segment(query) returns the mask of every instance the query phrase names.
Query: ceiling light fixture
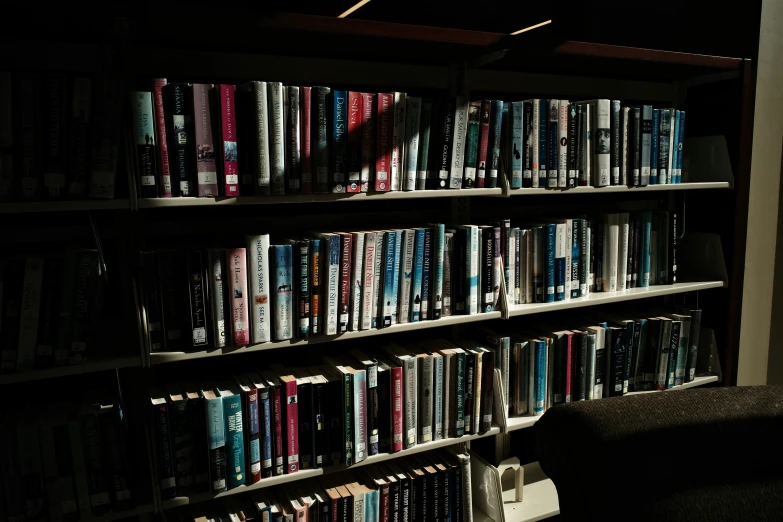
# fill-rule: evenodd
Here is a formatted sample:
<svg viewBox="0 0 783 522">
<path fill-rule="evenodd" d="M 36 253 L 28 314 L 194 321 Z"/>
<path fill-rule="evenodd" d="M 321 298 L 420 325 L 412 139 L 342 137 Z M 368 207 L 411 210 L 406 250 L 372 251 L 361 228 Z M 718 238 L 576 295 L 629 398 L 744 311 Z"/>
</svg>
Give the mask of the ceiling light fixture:
<svg viewBox="0 0 783 522">
<path fill-rule="evenodd" d="M 348 16 L 352 13 L 360 8 L 369 2 L 371 0 L 362 0 L 338 16 L 338 18 L 344 18 Z"/>
<path fill-rule="evenodd" d="M 531 26 L 522 29 L 515 32 L 510 33 L 510 35 L 517 35 L 549 24 L 553 21 L 552 20 L 548 20 L 541 23 Z"/>
</svg>

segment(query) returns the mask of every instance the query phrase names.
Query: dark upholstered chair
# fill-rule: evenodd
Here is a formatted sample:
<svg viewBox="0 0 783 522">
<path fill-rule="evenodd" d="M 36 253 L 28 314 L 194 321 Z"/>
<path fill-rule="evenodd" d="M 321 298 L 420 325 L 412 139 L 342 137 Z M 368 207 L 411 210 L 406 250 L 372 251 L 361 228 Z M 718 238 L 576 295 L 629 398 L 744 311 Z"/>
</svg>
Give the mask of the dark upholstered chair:
<svg viewBox="0 0 783 522">
<path fill-rule="evenodd" d="M 783 386 L 698 389 L 644 394 L 561 405 L 548 410 L 535 427 L 538 458 L 543 470 L 557 487 L 562 521 L 752 521 L 783 520 Z"/>
</svg>

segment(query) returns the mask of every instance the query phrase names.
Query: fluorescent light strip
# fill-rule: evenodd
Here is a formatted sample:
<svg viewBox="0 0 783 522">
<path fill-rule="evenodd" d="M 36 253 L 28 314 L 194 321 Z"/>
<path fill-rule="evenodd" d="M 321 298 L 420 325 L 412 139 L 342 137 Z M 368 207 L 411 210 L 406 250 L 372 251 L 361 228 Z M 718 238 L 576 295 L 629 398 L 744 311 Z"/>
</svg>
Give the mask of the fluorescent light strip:
<svg viewBox="0 0 783 522">
<path fill-rule="evenodd" d="M 551 19 L 541 23 L 531 26 L 522 29 L 515 32 L 510 33 L 510 35 L 517 35 L 549 24 L 553 21 Z"/>
<path fill-rule="evenodd" d="M 338 16 L 338 18 L 344 18 L 348 16 L 352 13 L 360 8 L 369 2 L 371 0 L 362 0 L 356 4 L 352 7 L 347 10 L 343 13 Z"/>
</svg>

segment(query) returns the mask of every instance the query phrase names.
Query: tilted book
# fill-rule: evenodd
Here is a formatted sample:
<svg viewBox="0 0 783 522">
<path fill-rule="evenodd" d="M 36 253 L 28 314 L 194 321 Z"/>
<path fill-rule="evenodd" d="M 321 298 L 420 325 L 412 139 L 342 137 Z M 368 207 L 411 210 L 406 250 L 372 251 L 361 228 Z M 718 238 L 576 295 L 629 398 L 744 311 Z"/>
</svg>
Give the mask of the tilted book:
<svg viewBox="0 0 783 522">
<path fill-rule="evenodd" d="M 213 84 L 192 84 L 195 129 L 194 136 L 194 146 L 196 157 L 196 172 L 198 192 L 198 197 L 219 197 L 215 152 L 212 130 L 212 124 L 210 110 L 209 90 L 213 88 Z M 267 157 L 267 171 L 268 169 L 268 156 L 259 150 L 260 161 Z M 264 112 L 266 107 L 264 102 Z"/>
<path fill-rule="evenodd" d="M 236 249 L 231 249 L 227 251 L 229 269 L 231 274 L 230 279 L 229 309 L 232 315 L 231 320 L 233 339 L 234 346 L 244 346 L 250 343 L 248 327 L 248 312 L 247 307 L 248 303 L 247 286 L 246 248 L 238 248 Z"/>
<path fill-rule="evenodd" d="M 167 127 L 164 109 L 164 99 L 163 88 L 167 83 L 166 78 L 156 78 L 151 81 L 153 86 L 152 95 L 154 104 L 156 140 L 158 145 L 159 173 L 160 197 L 173 197 L 168 147 L 167 134 Z"/>
<path fill-rule="evenodd" d="M 293 308 L 293 259 L 292 244 L 284 245 L 271 245 L 269 252 L 272 267 L 273 309 L 274 338 L 278 341 L 292 339 L 294 327 Z"/>
<path fill-rule="evenodd" d="M 270 322 L 269 262 L 270 248 L 268 234 L 247 237 L 247 247 L 249 267 L 249 279 L 250 291 L 248 298 L 251 305 L 252 326 L 251 330 L 253 343 L 258 343 L 271 341 Z"/>
</svg>

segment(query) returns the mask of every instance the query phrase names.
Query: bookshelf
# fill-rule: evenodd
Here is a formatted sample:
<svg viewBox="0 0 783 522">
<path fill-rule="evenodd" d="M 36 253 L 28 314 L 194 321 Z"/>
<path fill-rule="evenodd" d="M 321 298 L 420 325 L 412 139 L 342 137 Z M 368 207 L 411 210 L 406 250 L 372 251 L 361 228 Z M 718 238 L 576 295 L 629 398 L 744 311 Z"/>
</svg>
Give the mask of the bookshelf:
<svg viewBox="0 0 783 522">
<path fill-rule="evenodd" d="M 139 356 L 102 360 L 92 360 L 82 364 L 73 364 L 65 366 L 42 369 L 25 372 L 15 373 L 0 375 L 0 386 L 69 376 L 82 375 L 109 370 L 136 367 L 142 367 L 142 360 Z"/>
<path fill-rule="evenodd" d="M 127 199 L 110 199 L 104 200 L 92 199 L 94 200 L 72 201 L 27 202 L 9 202 L 0 204 L 0 214 L 44 213 L 53 212 L 69 212 L 82 211 L 105 210 L 126 210 L 130 209 L 130 201 Z"/>
<path fill-rule="evenodd" d="M 537 462 L 522 466 L 524 470 L 525 483 L 523 487 L 523 499 L 520 503 L 515 500 L 515 491 L 512 484 L 502 484 L 502 497 L 501 504 L 503 506 L 505 522 L 535 522 L 555 516 L 560 513 L 557 491 L 555 486 L 551 479 L 547 478 Z M 494 521 L 478 508 L 474 508 L 473 515 L 474 522 L 491 522 Z"/>
</svg>

